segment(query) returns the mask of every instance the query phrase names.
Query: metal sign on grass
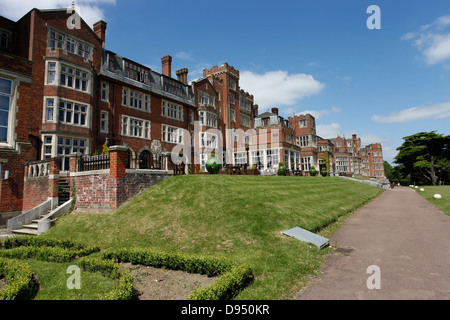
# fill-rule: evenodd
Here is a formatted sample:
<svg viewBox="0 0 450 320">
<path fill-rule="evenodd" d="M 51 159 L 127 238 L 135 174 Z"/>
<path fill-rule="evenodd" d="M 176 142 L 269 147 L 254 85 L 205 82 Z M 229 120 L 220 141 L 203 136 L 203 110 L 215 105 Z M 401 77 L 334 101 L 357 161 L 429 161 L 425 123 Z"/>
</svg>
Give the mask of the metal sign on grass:
<svg viewBox="0 0 450 320">
<path fill-rule="evenodd" d="M 321 249 L 329 245 L 329 239 L 324 238 L 309 231 L 301 228 L 300 227 L 297 227 L 281 232 L 286 235 L 297 239 L 303 241 L 311 243 L 315 245 L 319 248 Z"/>
</svg>

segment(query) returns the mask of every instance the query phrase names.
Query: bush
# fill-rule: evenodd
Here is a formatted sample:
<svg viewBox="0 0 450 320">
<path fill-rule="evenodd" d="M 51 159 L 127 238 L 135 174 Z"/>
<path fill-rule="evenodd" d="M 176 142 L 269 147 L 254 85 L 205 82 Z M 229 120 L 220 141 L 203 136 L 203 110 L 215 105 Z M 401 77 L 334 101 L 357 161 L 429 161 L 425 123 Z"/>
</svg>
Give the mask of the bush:
<svg viewBox="0 0 450 320">
<path fill-rule="evenodd" d="M 5 277 L 7 281 L 6 289 L 0 291 L 0 300 L 15 300 L 30 299 L 35 296 L 35 295 L 39 289 L 39 285 L 30 267 L 27 263 L 20 261 L 0 258 L 0 278 Z"/>
<path fill-rule="evenodd" d="M 111 261 L 87 257 L 83 257 L 85 258 L 80 259 L 80 265 L 83 270 L 93 272 L 99 272 L 106 276 L 116 280 L 116 286 L 110 292 L 105 295 L 105 300 L 132 300 L 134 293 L 134 278 L 127 270 L 121 269 L 119 265 Z"/>
<path fill-rule="evenodd" d="M 116 260 L 119 262 L 127 262 L 160 268 L 162 267 L 173 270 L 183 270 L 192 273 L 198 273 L 210 276 L 220 276 L 213 285 L 206 287 L 198 288 L 185 298 L 192 300 L 208 300 L 231 299 L 237 295 L 242 289 L 253 281 L 254 277 L 253 273 L 250 267 L 246 265 L 237 266 L 222 258 L 216 258 L 196 256 L 188 256 L 181 254 L 163 252 L 137 248 L 125 248 L 102 253 L 102 258 Z"/>
<path fill-rule="evenodd" d="M 54 262 L 68 262 L 73 260 L 77 257 L 85 256 L 100 251 L 100 248 L 96 246 L 87 246 L 81 243 L 68 240 L 58 240 L 33 236 L 24 236 L 22 237 L 14 237 L 5 239 L 3 246 L 6 250 L 0 250 L 0 256 L 19 259 L 35 258 L 39 260 Z"/>
<path fill-rule="evenodd" d="M 286 167 L 284 166 L 283 162 L 279 162 L 278 171 L 279 172 L 277 172 L 279 176 L 285 176 L 287 171 Z"/>
<path fill-rule="evenodd" d="M 309 171 L 311 176 L 316 176 L 317 172 L 317 171 L 314 166 L 311 166 L 310 170 Z"/>
<path fill-rule="evenodd" d="M 321 173 L 322 176 L 325 177 L 328 175 L 327 169 L 326 168 L 322 168 Z"/>
</svg>

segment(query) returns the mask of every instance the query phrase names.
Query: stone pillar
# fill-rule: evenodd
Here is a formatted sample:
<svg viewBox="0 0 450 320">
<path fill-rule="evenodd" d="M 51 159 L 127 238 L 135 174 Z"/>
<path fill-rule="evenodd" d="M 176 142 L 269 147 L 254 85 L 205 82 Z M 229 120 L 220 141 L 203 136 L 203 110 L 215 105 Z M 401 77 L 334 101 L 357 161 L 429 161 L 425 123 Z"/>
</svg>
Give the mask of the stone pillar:
<svg viewBox="0 0 450 320">
<path fill-rule="evenodd" d="M 124 146 L 111 146 L 110 148 L 109 146 L 110 164 L 110 176 L 114 178 L 115 179 L 119 179 L 126 175 L 126 165 L 128 160 L 127 157 L 127 148 Z"/>
<path fill-rule="evenodd" d="M 52 206 L 51 204 L 52 209 L 54 209 L 58 206 L 59 196 L 59 177 L 60 179 L 59 173 L 60 159 L 58 158 L 52 158 L 50 161 L 49 166 L 48 179 L 48 196 L 52 201 Z"/>
</svg>

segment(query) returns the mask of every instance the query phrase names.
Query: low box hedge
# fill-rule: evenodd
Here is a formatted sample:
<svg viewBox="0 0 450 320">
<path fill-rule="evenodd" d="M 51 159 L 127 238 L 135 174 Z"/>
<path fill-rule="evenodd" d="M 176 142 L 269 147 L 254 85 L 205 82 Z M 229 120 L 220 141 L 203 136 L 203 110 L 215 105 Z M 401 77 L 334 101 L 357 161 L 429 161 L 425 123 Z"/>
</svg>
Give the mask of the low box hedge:
<svg viewBox="0 0 450 320">
<path fill-rule="evenodd" d="M 218 279 L 211 286 L 198 288 L 185 298 L 189 300 L 222 300 L 233 299 L 240 291 L 253 282 L 254 276 L 251 268 L 247 265 L 236 265 L 225 259 L 219 258 L 196 256 L 190 256 L 182 254 L 156 251 L 148 249 L 132 248 L 122 248 L 101 253 L 102 259 L 120 262 L 127 262 L 160 268 L 162 267 L 173 270 L 181 270 L 193 273 L 198 273 L 210 276 L 218 276 Z"/>
<path fill-rule="evenodd" d="M 0 300 L 14 300 L 31 299 L 35 295 L 39 288 L 39 284 L 30 267 L 28 264 L 22 261 L 10 259 L 0 258 L 0 278 L 5 278 L 7 282 L 5 290 L 0 290 Z"/>
</svg>

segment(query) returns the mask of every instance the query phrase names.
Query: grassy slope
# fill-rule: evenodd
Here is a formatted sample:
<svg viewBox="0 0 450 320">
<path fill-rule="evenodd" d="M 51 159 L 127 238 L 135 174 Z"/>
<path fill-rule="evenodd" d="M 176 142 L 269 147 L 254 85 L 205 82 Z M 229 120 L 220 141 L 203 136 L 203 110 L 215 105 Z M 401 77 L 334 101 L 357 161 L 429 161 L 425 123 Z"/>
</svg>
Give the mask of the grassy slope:
<svg viewBox="0 0 450 320">
<path fill-rule="evenodd" d="M 282 235 L 281 231 L 297 226 L 316 232 L 331 224 L 340 217 L 360 207 L 380 194 L 381 190 L 367 185 L 338 178 L 305 177 L 233 176 L 192 175 L 175 177 L 148 189 L 113 213 L 77 213 L 61 218 L 46 236 L 74 239 L 88 243 L 97 244 L 104 248 L 112 247 L 135 246 L 216 256 L 224 256 L 239 262 L 248 262 L 252 264 L 257 275 L 255 283 L 239 295 L 238 299 L 290 299 L 309 277 L 319 270 L 327 250 L 319 250 L 314 246 Z M 321 235 L 327 236 L 326 229 Z"/>
<path fill-rule="evenodd" d="M 418 193 L 431 203 L 446 214 L 446 215 L 450 216 L 450 186 L 425 186 L 416 189 Z M 440 199 L 434 199 L 434 194 L 439 194 L 443 197 Z M 424 192 L 420 191 L 420 188 L 424 188 Z"/>
</svg>

